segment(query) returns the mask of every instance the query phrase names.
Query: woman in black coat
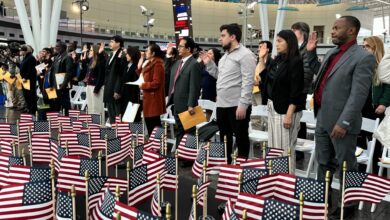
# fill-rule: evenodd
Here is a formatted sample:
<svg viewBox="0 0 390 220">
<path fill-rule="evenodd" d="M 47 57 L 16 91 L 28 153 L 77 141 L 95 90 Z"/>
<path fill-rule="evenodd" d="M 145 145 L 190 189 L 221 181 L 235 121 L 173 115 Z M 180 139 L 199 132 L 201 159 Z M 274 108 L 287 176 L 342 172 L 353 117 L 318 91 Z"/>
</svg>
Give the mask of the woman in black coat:
<svg viewBox="0 0 390 220">
<path fill-rule="evenodd" d="M 141 55 L 139 50 L 137 48 L 129 46 L 127 49 L 126 54 L 127 65 L 124 69 L 124 72 L 122 80 L 123 81 L 122 88 L 121 114 L 122 116 L 125 113 L 127 106 L 129 102 L 134 103 L 140 104 L 140 90 L 138 86 L 136 85 L 130 85 L 125 83 L 130 82 L 132 82 L 138 80 L 139 76 L 136 72 L 137 68 L 137 65 Z M 137 122 L 141 121 L 141 105 L 137 113 L 136 117 L 134 121 Z"/>
<path fill-rule="evenodd" d="M 297 39 L 294 33 L 290 30 L 282 30 L 277 34 L 276 46 L 278 54 L 268 67 L 265 66 L 264 61 L 267 54 L 267 45 L 263 44 L 259 52 L 259 62 L 258 66 L 261 71 L 266 71 L 265 91 L 268 98 L 268 132 L 269 136 L 268 141 L 268 147 L 282 148 L 286 154 L 291 147 L 292 159 L 292 164 L 291 171 L 295 172 L 295 147 L 297 140 L 297 136 L 299 129 L 300 121 L 305 104 L 306 96 L 303 92 L 304 82 L 304 75 L 303 62 L 299 52 Z"/>
</svg>

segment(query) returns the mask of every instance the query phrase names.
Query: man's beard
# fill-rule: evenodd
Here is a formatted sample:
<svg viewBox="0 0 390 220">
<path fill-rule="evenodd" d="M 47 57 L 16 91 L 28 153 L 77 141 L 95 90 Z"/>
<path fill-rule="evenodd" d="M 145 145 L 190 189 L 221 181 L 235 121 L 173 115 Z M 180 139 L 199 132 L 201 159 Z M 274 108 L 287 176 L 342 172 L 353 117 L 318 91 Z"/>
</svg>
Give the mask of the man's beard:
<svg viewBox="0 0 390 220">
<path fill-rule="evenodd" d="M 230 42 L 226 45 L 225 45 L 221 47 L 225 50 L 223 51 L 229 51 L 231 49 L 232 43 Z"/>
</svg>

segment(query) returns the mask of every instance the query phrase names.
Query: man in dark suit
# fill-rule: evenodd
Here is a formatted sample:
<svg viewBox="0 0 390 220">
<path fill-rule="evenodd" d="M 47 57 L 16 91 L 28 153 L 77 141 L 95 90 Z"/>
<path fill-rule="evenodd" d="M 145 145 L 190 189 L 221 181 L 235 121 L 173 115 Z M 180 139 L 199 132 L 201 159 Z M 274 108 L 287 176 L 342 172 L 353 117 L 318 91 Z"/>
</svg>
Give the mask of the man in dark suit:
<svg viewBox="0 0 390 220">
<path fill-rule="evenodd" d="M 36 87 L 37 75 L 35 67 L 37 63 L 37 62 L 33 55 L 32 56 L 33 51 L 32 47 L 28 45 L 25 45 L 21 47 L 20 55 L 24 57 L 20 65 L 20 74 L 22 78 L 23 82 L 30 80 L 30 90 L 23 88 L 23 94 L 27 104 L 27 107 L 28 113 L 33 114 L 37 111 L 37 102 Z"/>
<path fill-rule="evenodd" d="M 49 85 L 52 89 L 57 89 L 56 94 L 57 92 L 57 99 L 50 100 L 50 106 L 53 111 L 59 111 L 63 109 L 65 110 L 65 114 L 68 115 L 68 112 L 71 106 L 70 100 L 69 89 L 68 85 L 70 81 L 73 74 L 73 60 L 68 54 L 66 50 L 67 46 L 64 42 L 57 42 L 57 43 L 54 49 L 57 54 L 53 62 L 53 64 L 49 74 L 48 73 Z M 57 87 L 56 79 L 55 74 L 59 73 L 65 73 L 65 75 L 63 83 Z"/>
<path fill-rule="evenodd" d="M 194 109 L 198 104 L 198 100 L 200 95 L 201 69 L 200 65 L 192 55 L 195 47 L 195 43 L 192 38 L 188 37 L 184 37 L 180 42 L 178 46 L 178 51 L 181 58 L 174 63 L 172 67 L 171 72 L 169 91 L 169 100 L 168 104 L 173 104 L 174 106 L 173 111 L 178 129 L 176 137 L 176 147 L 180 142 L 185 132 L 181 122 L 178 116 L 181 113 L 187 111 L 191 114 L 195 114 Z"/>
<path fill-rule="evenodd" d="M 125 66 L 125 62 L 122 56 L 122 50 L 124 42 L 122 37 L 116 35 L 112 37 L 110 42 L 110 46 L 113 51 L 108 60 L 106 65 L 104 89 L 104 95 L 103 100 L 106 105 L 108 112 L 109 119 L 111 124 L 115 123 L 115 117 L 121 113 L 121 104 L 120 102 L 122 86 L 122 77 L 124 70 Z"/>
<path fill-rule="evenodd" d="M 307 45 L 308 56 L 312 63 L 312 66 L 318 69 L 314 82 L 314 107 L 317 120 L 315 135 L 316 147 L 316 154 L 318 165 L 318 180 L 325 180 L 326 171 L 331 171 L 331 178 L 338 167 L 341 170 L 343 162 L 346 161 L 348 170 L 353 171 L 357 170 L 357 161 L 355 155 L 357 137 L 360 132 L 362 123 L 362 118 L 361 111 L 368 95 L 375 64 L 375 58 L 356 43 L 356 39 L 360 28 L 360 23 L 358 19 L 352 16 L 343 16 L 335 21 L 332 31 L 332 41 L 337 47 L 332 49 L 325 55 L 323 64 L 319 67 L 315 52 L 316 44 L 316 36 L 312 34 Z M 354 210 L 354 206 L 344 207 L 344 219 L 353 216 Z M 340 208 L 337 208 L 330 217 L 330 219 L 340 219 Z M 342 173 L 340 172 L 340 180 L 342 180 Z"/>
</svg>

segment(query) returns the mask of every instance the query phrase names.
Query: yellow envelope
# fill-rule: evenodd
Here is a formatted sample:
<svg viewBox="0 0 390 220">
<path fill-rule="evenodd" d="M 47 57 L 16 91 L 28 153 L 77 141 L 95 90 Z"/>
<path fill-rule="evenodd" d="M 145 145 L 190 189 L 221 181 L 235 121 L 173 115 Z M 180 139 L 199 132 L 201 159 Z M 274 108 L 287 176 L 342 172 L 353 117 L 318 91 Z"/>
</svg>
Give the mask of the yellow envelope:
<svg viewBox="0 0 390 220">
<path fill-rule="evenodd" d="M 30 80 L 26 80 L 26 82 L 22 82 L 23 88 L 27 90 L 30 90 Z"/>
<path fill-rule="evenodd" d="M 22 84 L 19 80 L 16 80 L 15 85 L 18 90 L 22 90 L 23 89 Z"/>
<path fill-rule="evenodd" d="M 191 115 L 190 114 L 188 111 L 183 112 L 179 114 L 179 117 L 185 131 L 203 122 L 206 122 L 207 120 L 204 113 L 202 108 L 199 106 L 197 106 L 193 109 L 195 110 L 195 114 Z"/>
<path fill-rule="evenodd" d="M 55 89 L 53 88 L 54 89 L 50 88 L 49 88 L 45 89 L 45 90 L 47 94 L 49 99 L 53 99 L 57 98 L 57 94 Z"/>
<path fill-rule="evenodd" d="M 15 75 L 17 80 L 21 83 L 23 82 L 21 75 L 19 73 Z"/>
<path fill-rule="evenodd" d="M 6 72 L 6 74 L 2 77 L 4 77 L 4 81 L 5 79 L 9 84 L 13 84 L 15 82 L 16 78 L 11 78 L 11 73 L 10 72 Z"/>
<path fill-rule="evenodd" d="M 3 71 L 2 73 L 0 68 L 0 81 L 4 79 L 4 78 Z"/>
</svg>

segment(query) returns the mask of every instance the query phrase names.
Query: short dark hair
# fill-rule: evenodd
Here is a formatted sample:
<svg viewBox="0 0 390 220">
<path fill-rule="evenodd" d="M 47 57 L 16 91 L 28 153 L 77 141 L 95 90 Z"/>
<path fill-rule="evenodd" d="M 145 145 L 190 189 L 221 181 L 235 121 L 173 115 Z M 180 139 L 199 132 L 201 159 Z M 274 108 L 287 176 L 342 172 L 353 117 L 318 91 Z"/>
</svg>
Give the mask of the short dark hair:
<svg viewBox="0 0 390 220">
<path fill-rule="evenodd" d="M 62 42 L 63 41 L 58 41 L 56 45 L 58 45 L 61 49 L 62 51 L 66 51 L 67 47 L 66 43 Z"/>
<path fill-rule="evenodd" d="M 349 24 L 350 25 L 356 29 L 356 36 L 357 36 L 359 32 L 361 27 L 361 23 L 360 22 L 356 17 L 347 15 L 348 16 L 342 16 L 338 19 L 345 19 Z"/>
<path fill-rule="evenodd" d="M 221 33 L 224 29 L 225 30 L 230 34 L 228 35 L 235 35 L 237 41 L 240 42 L 242 34 L 242 32 L 240 27 L 237 23 L 234 23 L 230 24 L 226 24 L 221 26 L 220 29 Z"/>
<path fill-rule="evenodd" d="M 110 40 L 112 40 L 118 43 L 120 43 L 120 47 L 123 47 L 124 45 L 124 41 L 122 37 L 118 35 L 114 35 Z"/>
<path fill-rule="evenodd" d="M 294 32 L 290 30 L 282 30 L 276 35 L 279 37 L 284 39 L 287 43 L 287 50 L 288 50 L 286 55 L 288 60 L 289 59 L 290 59 L 297 56 L 300 56 L 298 45 L 298 42 L 296 36 Z"/>
<path fill-rule="evenodd" d="M 51 48 L 45 47 L 47 48 L 43 48 L 42 50 L 47 52 L 48 53 L 53 54 L 53 50 Z"/>
<path fill-rule="evenodd" d="M 135 47 L 129 46 L 128 45 L 127 51 L 126 49 L 127 54 L 131 57 L 132 63 L 137 64 L 139 60 L 141 55 L 139 49 Z"/>
<path fill-rule="evenodd" d="M 154 43 L 151 44 L 147 47 L 149 47 L 151 52 L 155 54 L 154 57 L 158 57 L 163 59 L 165 55 L 163 51 L 161 50 L 160 46 Z"/>
<path fill-rule="evenodd" d="M 267 50 L 268 48 L 269 53 L 272 53 L 273 47 L 272 43 L 270 41 L 262 40 L 264 41 L 260 41 L 259 44 L 260 46 L 260 44 L 264 44 L 264 42 L 267 46 Z"/>
<path fill-rule="evenodd" d="M 184 40 L 186 41 L 185 46 L 185 48 L 190 48 L 190 52 L 193 53 L 195 46 L 196 48 L 196 43 L 194 41 L 191 37 L 184 37 L 180 40 Z"/>
<path fill-rule="evenodd" d="M 308 39 L 309 34 L 310 32 L 310 28 L 308 24 L 304 22 L 298 22 L 294 23 L 291 27 L 291 29 L 297 30 L 301 31 L 304 36 L 304 40 L 307 41 Z"/>
</svg>

